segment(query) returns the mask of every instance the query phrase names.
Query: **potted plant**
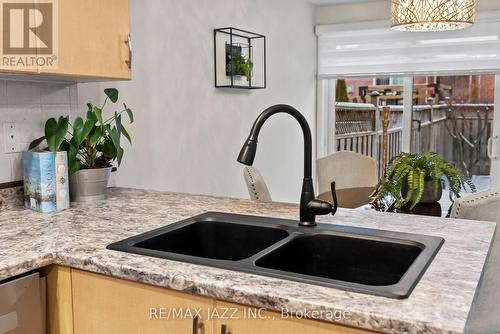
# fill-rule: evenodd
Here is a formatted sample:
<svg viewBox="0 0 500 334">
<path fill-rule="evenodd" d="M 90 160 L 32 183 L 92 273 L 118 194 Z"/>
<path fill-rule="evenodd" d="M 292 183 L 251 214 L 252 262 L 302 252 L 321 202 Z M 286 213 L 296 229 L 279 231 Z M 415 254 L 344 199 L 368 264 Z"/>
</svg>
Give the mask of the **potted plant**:
<svg viewBox="0 0 500 334">
<path fill-rule="evenodd" d="M 108 102 L 116 103 L 118 99 L 118 90 L 114 88 L 108 88 L 103 91 L 107 95 L 101 108 L 88 102 L 85 121 L 82 117 L 76 117 L 72 123 L 68 121 L 68 117 L 61 117 L 59 123 L 54 119 L 50 119 L 46 122 L 52 124 L 51 131 L 61 134 L 65 124 L 68 130 L 59 145 L 60 149 L 67 151 L 70 180 L 69 188 L 72 201 L 85 201 L 101 199 L 105 197 L 106 189 L 112 168 L 112 164 L 115 160 L 119 166 L 122 160 L 124 151 L 121 145 L 122 134 L 131 144 L 131 138 L 122 122 L 122 114 L 127 113 L 130 123 L 134 121 L 132 110 L 123 103 L 123 109 L 107 118 L 103 115 L 104 108 Z M 49 134 L 45 126 L 45 135 L 33 141 L 28 148 L 33 149 L 38 147 L 43 141 L 47 141 L 48 146 L 51 146 Z"/>
<path fill-rule="evenodd" d="M 390 166 L 386 170 L 385 177 L 381 179 L 377 186 L 376 195 L 376 200 L 382 201 L 388 193 L 395 199 L 394 208 L 399 209 L 406 204 L 411 203 L 411 210 L 419 203 L 434 203 L 439 201 L 442 195 L 442 188 L 441 179 L 445 177 L 448 181 L 450 190 L 450 199 L 453 200 L 460 197 L 460 190 L 467 185 L 473 193 L 476 190 L 474 185 L 470 179 L 462 175 L 457 169 L 436 154 L 428 153 L 421 154 L 402 153 L 394 159 Z"/>
<path fill-rule="evenodd" d="M 241 53 L 234 51 L 231 54 L 231 58 L 232 74 L 234 75 L 238 75 L 245 76 L 248 82 L 251 76 L 253 67 L 253 62 L 249 59 L 245 58 Z"/>
</svg>

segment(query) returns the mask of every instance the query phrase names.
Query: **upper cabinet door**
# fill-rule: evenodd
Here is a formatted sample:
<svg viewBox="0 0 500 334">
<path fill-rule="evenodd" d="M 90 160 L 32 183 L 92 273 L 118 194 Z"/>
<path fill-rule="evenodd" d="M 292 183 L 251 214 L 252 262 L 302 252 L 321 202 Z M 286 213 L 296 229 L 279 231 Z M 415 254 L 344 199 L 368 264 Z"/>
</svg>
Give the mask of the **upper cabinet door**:
<svg viewBox="0 0 500 334">
<path fill-rule="evenodd" d="M 131 79 L 131 70 L 129 66 L 129 61 L 131 54 L 129 49 L 128 36 L 130 32 L 128 0 L 57 0 L 57 28 L 58 34 L 57 39 L 57 67 L 52 69 L 39 68 L 39 73 L 79 77 L 119 79 Z M 43 0 L 35 0 L 35 7 L 44 2 Z"/>
</svg>

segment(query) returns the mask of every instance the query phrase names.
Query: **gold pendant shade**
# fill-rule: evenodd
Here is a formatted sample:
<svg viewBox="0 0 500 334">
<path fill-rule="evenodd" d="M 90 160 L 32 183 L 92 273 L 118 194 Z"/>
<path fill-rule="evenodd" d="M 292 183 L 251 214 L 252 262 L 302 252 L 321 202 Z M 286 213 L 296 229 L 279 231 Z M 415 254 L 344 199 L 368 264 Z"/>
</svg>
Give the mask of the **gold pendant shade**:
<svg viewBox="0 0 500 334">
<path fill-rule="evenodd" d="M 393 29 L 402 31 L 425 32 L 453 30 L 462 29 L 474 24 L 476 0 L 391 0 L 391 25 Z"/>
</svg>

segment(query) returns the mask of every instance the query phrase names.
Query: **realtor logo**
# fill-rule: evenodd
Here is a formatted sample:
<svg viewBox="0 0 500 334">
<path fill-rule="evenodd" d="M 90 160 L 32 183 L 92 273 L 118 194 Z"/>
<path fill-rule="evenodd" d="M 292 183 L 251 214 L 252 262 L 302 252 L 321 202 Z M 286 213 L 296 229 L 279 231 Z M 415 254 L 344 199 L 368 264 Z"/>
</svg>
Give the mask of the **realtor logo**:
<svg viewBox="0 0 500 334">
<path fill-rule="evenodd" d="M 28 2 L 25 0 L 0 0 L 1 10 L 0 14 L 2 31 L 1 36 L 1 67 L 8 69 L 35 69 L 37 70 L 57 67 L 57 42 L 58 38 L 57 33 L 57 0 L 38 0 L 35 2 Z"/>
</svg>

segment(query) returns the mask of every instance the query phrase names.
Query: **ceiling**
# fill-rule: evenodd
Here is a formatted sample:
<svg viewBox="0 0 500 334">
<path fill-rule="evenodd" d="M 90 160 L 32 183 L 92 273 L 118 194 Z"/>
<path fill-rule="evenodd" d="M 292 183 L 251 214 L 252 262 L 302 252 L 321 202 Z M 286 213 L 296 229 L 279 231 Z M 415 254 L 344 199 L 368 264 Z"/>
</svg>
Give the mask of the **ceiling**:
<svg viewBox="0 0 500 334">
<path fill-rule="evenodd" d="M 312 3 L 318 5 L 332 5 L 339 4 L 356 3 L 369 2 L 378 1 L 382 1 L 380 0 L 308 0 Z M 387 0 L 383 0 L 385 1 Z"/>
</svg>

